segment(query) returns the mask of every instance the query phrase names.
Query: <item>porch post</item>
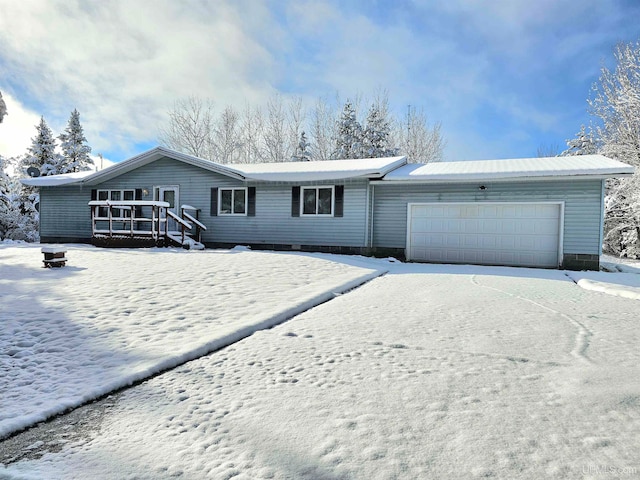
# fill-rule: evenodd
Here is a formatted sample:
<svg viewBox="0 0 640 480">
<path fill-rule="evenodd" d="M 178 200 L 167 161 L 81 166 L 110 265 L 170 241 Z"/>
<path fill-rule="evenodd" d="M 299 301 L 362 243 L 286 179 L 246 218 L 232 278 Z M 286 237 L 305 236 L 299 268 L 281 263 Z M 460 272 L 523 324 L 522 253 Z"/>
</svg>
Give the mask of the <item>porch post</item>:
<svg viewBox="0 0 640 480">
<path fill-rule="evenodd" d="M 112 217 L 112 209 L 111 205 L 109 205 L 107 206 L 108 210 L 109 226 L 109 236 L 111 237 L 113 234 L 113 227 L 112 222 L 113 224 Z"/>
</svg>

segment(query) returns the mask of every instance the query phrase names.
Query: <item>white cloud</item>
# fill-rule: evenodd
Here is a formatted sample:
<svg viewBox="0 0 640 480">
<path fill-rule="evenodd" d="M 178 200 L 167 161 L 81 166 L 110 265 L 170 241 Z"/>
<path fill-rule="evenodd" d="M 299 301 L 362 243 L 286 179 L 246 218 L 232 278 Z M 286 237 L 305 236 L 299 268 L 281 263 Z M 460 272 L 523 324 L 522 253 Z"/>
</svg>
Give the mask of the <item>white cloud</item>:
<svg viewBox="0 0 640 480">
<path fill-rule="evenodd" d="M 14 89 L 19 88 L 46 112 L 46 120 L 54 124 L 64 124 L 73 107 L 80 111 L 87 138 L 96 151 L 130 148 L 135 141 L 149 141 L 155 139 L 158 126 L 175 99 L 189 95 L 210 97 L 223 104 L 242 104 L 270 94 L 269 80 L 272 67 L 269 53 L 242 28 L 252 15 L 249 11 L 243 18 L 237 9 L 222 2 L 179 2 L 163 0 L 92 2 L 60 0 L 43 2 L 26 0 L 19 2 L 3 2 L 0 8 L 0 43 L 6 46 L 1 58 L 20 78 L 15 79 Z"/>
<path fill-rule="evenodd" d="M 25 153 L 31 139 L 36 133 L 35 126 L 40 122 L 40 116 L 33 112 L 28 110 L 21 104 L 9 93 L 3 90 L 2 94 L 7 106 L 8 114 L 0 125 L 0 155 L 7 157 L 12 157 L 21 155 Z"/>
<path fill-rule="evenodd" d="M 3 95 L 9 113 L 0 125 L 0 155 L 6 158 L 17 157 L 25 154 L 28 147 L 30 146 L 32 137 L 36 136 L 36 126 L 40 121 L 40 116 L 26 108 L 11 95 L 5 91 Z M 113 161 L 107 158 L 101 158 L 96 155 L 92 155 L 96 169 L 100 170 L 108 167 L 114 165 Z M 53 131 L 55 137 L 57 135 L 56 131 Z"/>
<path fill-rule="evenodd" d="M 94 152 L 117 152 L 115 160 L 138 152 L 140 144 L 154 143 L 160 125 L 176 99 L 192 95 L 214 99 L 217 107 L 261 104 L 275 92 L 298 95 L 313 102 L 318 97 L 369 95 L 379 88 L 388 89 L 392 105 L 402 114 L 408 104 L 424 108 L 432 120 L 443 122 L 443 134 L 457 138 L 487 119 L 481 116 L 485 109 L 502 116 L 500 123 L 534 130 L 558 128 L 559 112 L 578 111 L 574 104 L 563 103 L 566 89 L 580 90 L 597 72 L 603 49 L 623 24 L 621 8 L 608 1 L 541 0 L 536 3 L 511 0 L 480 2 L 473 0 L 386 2 L 362 2 L 314 1 L 258 2 L 250 0 L 151 0 L 92 2 L 84 0 L 0 0 L 0 66 L 10 73 L 0 79 L 0 90 L 9 92 L 29 110 L 43 115 L 56 134 L 64 127 L 71 110 L 78 108 L 86 136 Z M 561 94 L 537 96 L 537 89 L 545 82 Z M 568 136 L 585 120 L 579 120 L 560 136 Z M 27 125 L 29 141 L 38 118 Z"/>
</svg>

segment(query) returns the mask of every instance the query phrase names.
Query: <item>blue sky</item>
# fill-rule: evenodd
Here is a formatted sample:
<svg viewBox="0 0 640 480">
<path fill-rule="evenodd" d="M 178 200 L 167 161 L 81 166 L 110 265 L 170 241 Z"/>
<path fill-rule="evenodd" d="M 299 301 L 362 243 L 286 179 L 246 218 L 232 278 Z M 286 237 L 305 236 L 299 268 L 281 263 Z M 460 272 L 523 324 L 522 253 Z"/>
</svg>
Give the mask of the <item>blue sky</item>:
<svg viewBox="0 0 640 480">
<path fill-rule="evenodd" d="M 604 0 L 539 0 L 535 2 L 515 0 L 288 1 L 162 0 L 0 0 L 0 87 L 10 112 L 0 127 L 0 154 L 8 156 L 25 152 L 41 114 L 57 135 L 65 126 L 71 110 L 78 108 L 92 151 L 116 162 L 156 145 L 158 130 L 175 100 L 191 95 L 214 99 L 216 107 L 260 105 L 275 93 L 300 97 L 311 107 L 317 98 L 372 96 L 380 89 L 387 90 L 392 110 L 400 115 L 409 105 L 424 109 L 431 121 L 441 121 L 446 160 L 531 157 L 540 149 L 561 148 L 590 119 L 586 101 L 603 64 L 611 67 L 615 43 L 640 41 L 640 2 Z"/>
</svg>

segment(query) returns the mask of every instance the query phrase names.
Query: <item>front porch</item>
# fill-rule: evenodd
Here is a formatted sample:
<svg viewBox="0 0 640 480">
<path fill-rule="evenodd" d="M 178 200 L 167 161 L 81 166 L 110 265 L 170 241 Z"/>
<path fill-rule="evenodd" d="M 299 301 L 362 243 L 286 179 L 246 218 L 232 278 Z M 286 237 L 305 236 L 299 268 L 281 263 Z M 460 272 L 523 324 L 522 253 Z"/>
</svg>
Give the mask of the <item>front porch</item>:
<svg viewBox="0 0 640 480">
<path fill-rule="evenodd" d="M 179 246 L 188 249 L 203 249 L 205 245 L 201 244 L 201 233 L 208 228 L 199 221 L 200 209 L 187 205 L 181 205 L 179 215 L 171 209 L 170 203 L 162 201 L 125 200 L 93 200 L 88 203 L 91 209 L 92 244 L 105 247 L 126 247 Z"/>
</svg>

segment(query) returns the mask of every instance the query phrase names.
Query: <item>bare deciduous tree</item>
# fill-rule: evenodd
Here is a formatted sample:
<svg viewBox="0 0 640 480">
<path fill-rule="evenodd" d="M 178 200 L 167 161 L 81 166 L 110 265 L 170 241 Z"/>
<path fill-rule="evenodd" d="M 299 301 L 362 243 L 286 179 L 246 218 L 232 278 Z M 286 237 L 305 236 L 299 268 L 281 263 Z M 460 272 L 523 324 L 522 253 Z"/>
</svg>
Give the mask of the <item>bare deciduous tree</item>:
<svg viewBox="0 0 640 480">
<path fill-rule="evenodd" d="M 299 152 L 298 152 L 300 145 L 301 135 L 305 135 L 303 129 L 306 116 L 301 97 L 294 97 L 289 101 L 287 110 L 288 136 L 287 143 L 289 147 L 289 158 L 287 159 L 293 160 Z"/>
<path fill-rule="evenodd" d="M 260 108 L 253 108 L 247 103 L 242 114 L 240 122 L 240 154 L 238 159 L 240 163 L 257 163 L 262 162 L 262 157 L 261 140 L 263 128 L 263 117 Z"/>
<path fill-rule="evenodd" d="M 560 146 L 556 143 L 552 143 L 547 145 L 542 145 L 544 144 L 539 145 L 536 151 L 536 157 L 540 158 L 560 156 Z"/>
<path fill-rule="evenodd" d="M 409 163 L 425 163 L 442 160 L 444 146 L 445 144 L 441 134 L 441 124 L 438 122 L 430 125 L 427 117 L 422 109 L 418 110 L 414 108 L 409 107 L 403 122 L 396 122 L 396 130 L 395 135 L 399 154 L 406 156 Z"/>
<path fill-rule="evenodd" d="M 265 127 L 263 131 L 263 138 L 265 157 L 265 162 L 282 162 L 290 159 L 291 155 L 289 145 L 290 139 L 288 134 L 287 117 L 282 98 L 279 94 L 271 98 L 267 103 L 267 114 L 265 120 Z"/>
<path fill-rule="evenodd" d="M 314 160 L 329 160 L 335 148 L 336 138 L 337 134 L 336 129 L 336 110 L 324 99 L 318 99 L 311 115 L 311 154 Z"/>
<path fill-rule="evenodd" d="M 388 95 L 384 92 L 377 94 L 369 111 L 369 118 L 364 126 L 347 132 L 349 125 L 362 125 L 358 117 L 358 107 L 363 101 L 359 94 L 353 102 L 347 102 L 343 108 L 337 95 L 335 106 L 320 98 L 309 115 L 305 109 L 301 97 L 285 101 L 280 94 L 270 98 L 264 109 L 247 105 L 241 114 L 231 107 L 226 108 L 216 118 L 212 101 L 191 97 L 176 101 L 169 115 L 168 124 L 160 130 L 159 140 L 163 145 L 192 155 L 222 163 L 249 163 L 289 161 L 298 156 L 302 131 L 310 133 L 308 140 L 305 135 L 305 159 L 321 160 L 397 154 L 406 155 L 411 162 L 437 161 L 442 158 L 443 143 L 439 124 L 429 125 L 423 110 L 410 109 L 404 121 L 397 121 L 389 114 Z M 349 110 L 348 126 L 343 117 L 340 123 L 338 113 L 342 110 L 344 118 L 345 109 Z M 345 135 L 349 136 L 350 148 L 345 148 Z M 339 127 L 343 130 L 339 136 Z"/>
<path fill-rule="evenodd" d="M 215 152 L 212 143 L 212 135 L 214 131 L 214 105 L 212 100 L 191 96 L 184 99 L 180 99 L 175 102 L 172 110 L 168 112 L 169 120 L 167 126 L 160 129 L 159 140 L 161 144 L 178 151 L 202 158 L 214 160 Z"/>
<path fill-rule="evenodd" d="M 232 107 L 228 106 L 224 110 L 216 123 L 213 139 L 213 145 L 215 154 L 212 160 L 222 163 L 233 163 L 239 161 L 240 147 L 241 140 L 240 133 L 240 121 L 238 113 Z"/>
</svg>

